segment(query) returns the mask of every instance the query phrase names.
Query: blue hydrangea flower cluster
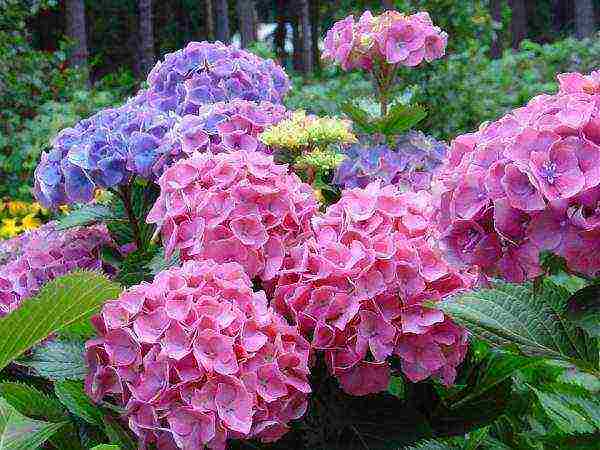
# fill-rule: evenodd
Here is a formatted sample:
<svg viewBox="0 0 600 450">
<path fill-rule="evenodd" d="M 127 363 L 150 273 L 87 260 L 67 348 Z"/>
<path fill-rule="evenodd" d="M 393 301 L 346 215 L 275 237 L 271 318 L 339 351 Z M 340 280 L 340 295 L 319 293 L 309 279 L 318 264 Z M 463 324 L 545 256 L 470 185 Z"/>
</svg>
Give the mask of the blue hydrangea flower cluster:
<svg viewBox="0 0 600 450">
<path fill-rule="evenodd" d="M 274 103 L 280 103 L 290 87 L 289 79 L 282 68 L 271 60 L 261 58 L 251 53 L 221 43 L 197 42 L 190 42 L 185 48 L 166 55 L 163 61 L 158 63 L 149 74 L 147 101 L 154 107 L 164 111 L 173 111 L 180 115 L 196 113 L 202 105 L 218 102 L 224 102 L 236 99 L 255 101 L 268 101 Z"/>
<path fill-rule="evenodd" d="M 204 137 L 210 142 L 210 150 L 215 151 L 217 145 L 224 148 L 260 146 L 257 136 L 265 127 L 284 116 L 285 108 L 280 104 L 290 85 L 289 80 L 282 68 L 270 60 L 265 60 L 245 51 L 220 43 L 192 42 L 183 49 L 168 55 L 154 67 L 148 78 L 148 89 L 142 90 L 122 107 L 107 109 L 64 130 L 57 136 L 50 151 L 43 154 L 35 173 L 34 194 L 45 207 L 91 201 L 96 188 L 116 188 L 130 182 L 134 175 L 153 180 L 158 178 L 169 164 L 186 155 L 189 146 Z M 217 106 L 212 105 L 223 102 L 231 102 L 231 106 Z M 187 146 L 181 152 L 182 138 Z"/>
<path fill-rule="evenodd" d="M 87 202 L 93 199 L 95 188 L 113 188 L 126 183 L 135 175 L 151 179 L 155 177 L 152 170 L 159 154 L 159 149 L 166 134 L 174 124 L 175 118 L 142 104 L 140 100 L 141 96 L 137 96 L 122 107 L 103 110 L 71 127 L 60 132 L 55 139 L 51 150 L 43 154 L 35 173 L 34 191 L 37 199 L 46 207 L 55 207 L 59 205 L 81 202 Z"/>
<path fill-rule="evenodd" d="M 372 145 L 363 141 L 349 147 L 345 151 L 346 158 L 337 169 L 334 176 L 333 183 L 343 189 L 363 188 L 373 181 L 380 180 L 387 184 L 393 184 L 408 189 L 417 190 L 430 189 L 432 177 L 440 167 L 448 149 L 447 144 L 417 131 L 411 131 L 397 138 L 394 148 L 386 145 Z"/>
</svg>

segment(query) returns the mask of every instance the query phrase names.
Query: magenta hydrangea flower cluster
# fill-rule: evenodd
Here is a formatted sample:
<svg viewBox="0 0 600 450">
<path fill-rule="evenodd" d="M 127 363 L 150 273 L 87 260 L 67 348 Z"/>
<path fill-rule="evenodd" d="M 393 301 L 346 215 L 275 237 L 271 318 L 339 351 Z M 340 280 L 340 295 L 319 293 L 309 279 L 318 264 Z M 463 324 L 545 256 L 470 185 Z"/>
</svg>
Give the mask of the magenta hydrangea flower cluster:
<svg viewBox="0 0 600 450">
<path fill-rule="evenodd" d="M 312 219 L 313 235 L 289 250 L 274 290 L 273 306 L 310 338 L 313 348 L 323 351 L 331 373 L 337 377 L 346 392 L 353 395 L 364 395 L 387 390 L 390 374 L 389 358 L 395 355 L 400 358 L 403 372 L 411 381 L 419 381 L 431 376 L 439 377 L 447 385 L 455 379 L 457 365 L 463 360 L 467 346 L 466 332 L 454 324 L 440 311 L 423 307 L 422 302 L 436 300 L 472 285 L 476 278 L 475 274 L 457 272 L 447 265 L 433 245 L 429 234 L 432 229 L 430 196 L 427 192 L 405 193 L 390 185 L 383 187 L 377 181 L 364 188 L 345 191 L 339 202 L 329 207 L 325 214 Z"/>
<path fill-rule="evenodd" d="M 140 439 L 141 445 L 155 444 L 159 448 L 202 449 L 225 449 L 227 439 L 255 438 L 268 442 L 279 438 L 288 431 L 288 423 L 301 417 L 307 409 L 307 394 L 312 392 L 307 380 L 310 345 L 296 330 L 270 308 L 263 292 L 253 292 L 250 280 L 239 264 L 189 261 L 180 268 L 173 268 L 158 274 L 152 283 L 144 283 L 128 289 L 116 300 L 105 304 L 100 315 L 93 320 L 100 337 L 87 343 L 87 357 L 91 370 L 86 381 L 87 392 L 95 401 L 110 396 L 125 408 L 130 427 Z"/>
<path fill-rule="evenodd" d="M 189 158 L 178 162 L 165 171 L 159 182 L 161 189 L 160 196 L 148 216 L 147 221 L 160 226 L 167 256 L 177 249 L 182 260 L 195 259 L 212 259 L 218 262 L 234 261 L 242 265 L 251 278 L 258 277 L 263 280 L 270 280 L 277 275 L 281 267 L 286 249 L 295 244 L 308 232 L 310 219 L 319 209 L 311 186 L 301 182 L 296 174 L 288 172 L 287 166 L 275 164 L 272 156 L 257 152 L 238 151 L 231 153 L 198 153 Z"/>
<path fill-rule="evenodd" d="M 148 77 L 148 85 L 147 100 L 149 104 L 163 111 L 173 111 L 180 115 L 195 114 L 203 105 L 219 102 L 225 102 L 236 99 L 280 103 L 290 87 L 289 79 L 282 68 L 271 60 L 261 58 L 251 53 L 217 42 L 190 42 L 185 48 L 169 54 L 153 68 Z"/>
<path fill-rule="evenodd" d="M 327 33 L 324 43 L 323 58 L 334 61 L 340 65 L 343 70 L 359 69 L 370 70 L 378 64 L 382 63 L 395 66 L 400 65 L 410 67 L 418 66 L 423 60 L 430 62 L 443 56 L 447 45 L 447 34 L 433 24 L 427 12 L 422 12 L 411 15 L 405 15 L 395 11 L 388 11 L 378 16 L 374 16 L 367 10 L 356 22 L 353 15 L 335 23 Z"/>
<path fill-rule="evenodd" d="M 448 147 L 446 143 L 437 140 L 418 131 L 411 131 L 396 139 L 396 144 L 394 148 L 382 144 L 373 146 L 365 142 L 353 145 L 344 150 L 346 158 L 337 168 L 332 183 L 344 189 L 349 189 L 357 187 L 363 188 L 374 181 L 379 180 L 385 184 L 392 184 L 416 191 L 424 189 L 429 190 L 433 178 L 441 169 Z"/>
<path fill-rule="evenodd" d="M 121 107 L 103 110 L 88 118 L 81 121 L 73 127 L 62 130 L 54 140 L 52 148 L 49 152 L 43 153 L 34 175 L 34 192 L 37 199 L 46 207 L 56 207 L 60 205 L 92 201 L 96 188 L 115 188 L 129 182 L 134 175 L 150 179 L 154 178 L 154 167 L 160 154 L 160 149 L 166 134 L 174 124 L 175 119 L 154 109 L 138 105 L 136 98 Z"/>
<path fill-rule="evenodd" d="M 489 274 L 518 282 L 540 275 L 539 253 L 549 251 L 564 258 L 569 269 L 595 276 L 600 270 L 600 202 L 600 119 L 598 73 L 588 77 L 578 74 L 559 74 L 560 91 L 554 95 L 541 95 L 534 98 L 524 107 L 516 109 L 495 122 L 482 125 L 477 132 L 460 136 L 453 141 L 446 168 L 440 183 L 440 223 L 445 247 L 454 262 L 479 266 Z"/>
<path fill-rule="evenodd" d="M 169 133 L 165 142 L 162 147 L 162 153 L 156 165 L 159 168 L 168 167 L 177 159 L 190 156 L 192 153 L 209 151 L 213 153 L 231 152 L 239 150 L 256 151 L 271 153 L 270 149 L 259 140 L 258 136 L 267 128 L 278 123 L 289 116 L 289 112 L 284 106 L 265 101 L 257 102 L 236 99 L 226 103 L 222 102 L 203 106 L 194 114 L 189 114 L 178 119 Z"/>
<path fill-rule="evenodd" d="M 37 229 L 3 242 L 0 248 L 0 317 L 5 315 L 16 309 L 24 300 L 36 294 L 45 283 L 59 276 L 66 274 L 75 269 L 103 269 L 103 264 L 100 255 L 102 247 L 112 245 L 112 241 L 105 227 L 101 226 L 82 228 L 76 228 L 64 231 L 56 231 L 54 222 L 50 222 Z"/>
</svg>

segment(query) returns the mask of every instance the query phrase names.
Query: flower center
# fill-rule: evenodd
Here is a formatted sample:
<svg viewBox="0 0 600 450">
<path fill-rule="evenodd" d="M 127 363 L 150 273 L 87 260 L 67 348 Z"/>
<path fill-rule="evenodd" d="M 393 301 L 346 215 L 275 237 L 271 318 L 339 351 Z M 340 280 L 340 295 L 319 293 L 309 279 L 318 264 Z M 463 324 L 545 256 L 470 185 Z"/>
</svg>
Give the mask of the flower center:
<svg viewBox="0 0 600 450">
<path fill-rule="evenodd" d="M 556 165 L 554 162 L 550 161 L 546 161 L 542 166 L 541 170 L 541 174 L 548 184 L 553 184 L 556 180 Z"/>
</svg>

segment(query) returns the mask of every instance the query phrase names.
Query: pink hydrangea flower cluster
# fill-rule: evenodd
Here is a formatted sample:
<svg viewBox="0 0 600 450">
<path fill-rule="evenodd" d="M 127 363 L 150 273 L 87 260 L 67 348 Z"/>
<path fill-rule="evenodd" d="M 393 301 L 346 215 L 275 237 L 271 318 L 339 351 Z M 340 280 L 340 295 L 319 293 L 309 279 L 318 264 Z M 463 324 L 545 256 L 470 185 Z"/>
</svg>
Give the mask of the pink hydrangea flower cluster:
<svg viewBox="0 0 600 450">
<path fill-rule="evenodd" d="M 263 280 L 270 280 L 277 275 L 281 267 L 286 249 L 295 244 L 308 232 L 310 219 L 318 210 L 318 204 L 309 185 L 302 183 L 296 174 L 288 172 L 287 166 L 275 164 L 272 156 L 257 152 L 238 151 L 231 153 L 197 153 L 188 159 L 179 161 L 167 170 L 160 179 L 161 194 L 149 214 L 146 221 L 160 225 L 166 254 L 170 255 L 175 249 L 180 250 L 180 259 L 212 259 L 218 262 L 239 262 L 251 278 L 258 277 Z"/>
<path fill-rule="evenodd" d="M 366 395 L 387 389 L 390 376 L 389 358 L 395 355 L 400 358 L 402 370 L 409 379 L 416 382 L 431 376 L 439 377 L 447 385 L 455 379 L 457 365 L 463 360 L 467 346 L 466 332 L 454 324 L 440 311 L 423 307 L 423 302 L 438 299 L 472 285 L 475 280 L 475 274 L 457 272 L 447 265 L 432 244 L 431 195 L 425 191 L 404 193 L 391 184 L 384 187 L 375 181 L 363 189 L 346 190 L 338 203 L 328 208 L 325 214 L 312 219 L 313 235 L 290 250 L 274 290 L 273 306 L 310 338 L 313 347 L 324 352 L 331 373 L 337 377 L 346 392 L 353 395 Z"/>
<path fill-rule="evenodd" d="M 410 15 L 405 15 L 395 11 L 388 11 L 378 16 L 374 16 L 366 10 L 357 22 L 352 15 L 335 23 L 333 27 L 328 31 L 324 43 L 323 58 L 334 61 L 340 65 L 344 71 L 357 68 L 370 70 L 379 63 L 412 67 L 419 65 L 423 60 L 430 62 L 443 56 L 447 45 L 447 34 L 433 24 L 428 13 L 424 12 Z"/>
<path fill-rule="evenodd" d="M 289 422 L 301 417 L 307 409 L 307 395 L 311 390 L 307 380 L 310 347 L 307 341 L 268 306 L 264 292 L 253 292 L 250 280 L 237 263 L 218 264 L 212 261 L 188 261 L 180 268 L 173 268 L 158 274 L 152 283 L 144 283 L 128 289 L 116 300 L 105 304 L 100 315 L 93 320 L 100 337 L 87 343 L 87 359 L 91 369 L 86 381 L 87 393 L 97 401 L 109 395 L 125 408 L 130 428 L 140 439 L 140 445 L 156 444 L 157 448 L 202 449 L 225 449 L 227 439 L 255 438 L 269 442 L 277 439 L 287 432 Z"/>
<path fill-rule="evenodd" d="M 454 140 L 439 187 L 440 209 L 439 223 L 443 234 L 443 243 L 454 262 L 470 265 L 478 265 L 490 275 L 503 277 L 510 281 L 519 282 L 540 275 L 539 255 L 541 251 L 548 251 L 563 257 L 571 270 L 593 275 L 600 271 L 600 116 L 599 75 L 595 73 L 589 76 L 578 74 L 559 74 L 560 91 L 554 95 L 538 95 L 524 107 L 516 109 L 495 122 L 483 124 L 477 132 L 460 136 Z"/>
<path fill-rule="evenodd" d="M 284 106 L 265 101 L 257 102 L 236 99 L 226 103 L 223 102 L 202 106 L 196 114 L 185 115 L 179 119 L 166 137 L 166 142 L 162 145 L 160 158 L 155 168 L 157 173 L 161 173 L 165 166 L 171 165 L 173 161 L 190 155 L 195 152 L 202 152 L 209 151 L 214 153 L 231 152 L 239 150 L 256 151 L 270 153 L 270 149 L 257 138 L 267 127 L 278 123 L 290 114 Z"/>
<path fill-rule="evenodd" d="M 59 276 L 64 275 L 75 269 L 103 269 L 103 264 L 99 254 L 103 246 L 112 245 L 112 241 L 105 227 L 99 226 L 58 231 L 55 228 L 55 223 L 51 222 L 37 229 L 16 237 L 0 245 L 0 317 L 12 312 L 26 299 L 36 294 L 45 283 Z"/>
</svg>

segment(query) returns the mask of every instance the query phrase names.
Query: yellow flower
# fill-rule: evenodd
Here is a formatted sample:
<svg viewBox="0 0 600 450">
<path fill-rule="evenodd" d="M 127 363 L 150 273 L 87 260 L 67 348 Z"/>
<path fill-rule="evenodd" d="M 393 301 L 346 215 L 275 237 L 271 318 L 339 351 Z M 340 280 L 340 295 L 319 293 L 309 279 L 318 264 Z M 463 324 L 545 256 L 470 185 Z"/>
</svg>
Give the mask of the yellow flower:
<svg viewBox="0 0 600 450">
<path fill-rule="evenodd" d="M 23 230 L 31 230 L 37 228 L 41 226 L 41 222 L 39 218 L 35 217 L 35 215 L 33 214 L 27 214 L 21 221 L 21 226 Z"/>
<path fill-rule="evenodd" d="M 0 235 L 6 238 L 10 238 L 15 236 L 20 233 L 21 229 L 17 224 L 17 219 L 2 219 L 2 225 L 0 228 Z"/>
<path fill-rule="evenodd" d="M 43 209 L 40 203 L 38 202 L 34 202 L 29 204 L 29 213 L 33 215 L 37 215 L 38 213 L 43 212 Z"/>
<path fill-rule="evenodd" d="M 10 201 L 8 204 L 9 215 L 16 216 L 20 214 L 28 212 L 27 211 L 28 207 L 26 203 L 21 201 Z"/>
<path fill-rule="evenodd" d="M 70 209 L 68 205 L 62 205 L 58 207 L 62 214 L 68 214 L 70 210 Z"/>
</svg>

